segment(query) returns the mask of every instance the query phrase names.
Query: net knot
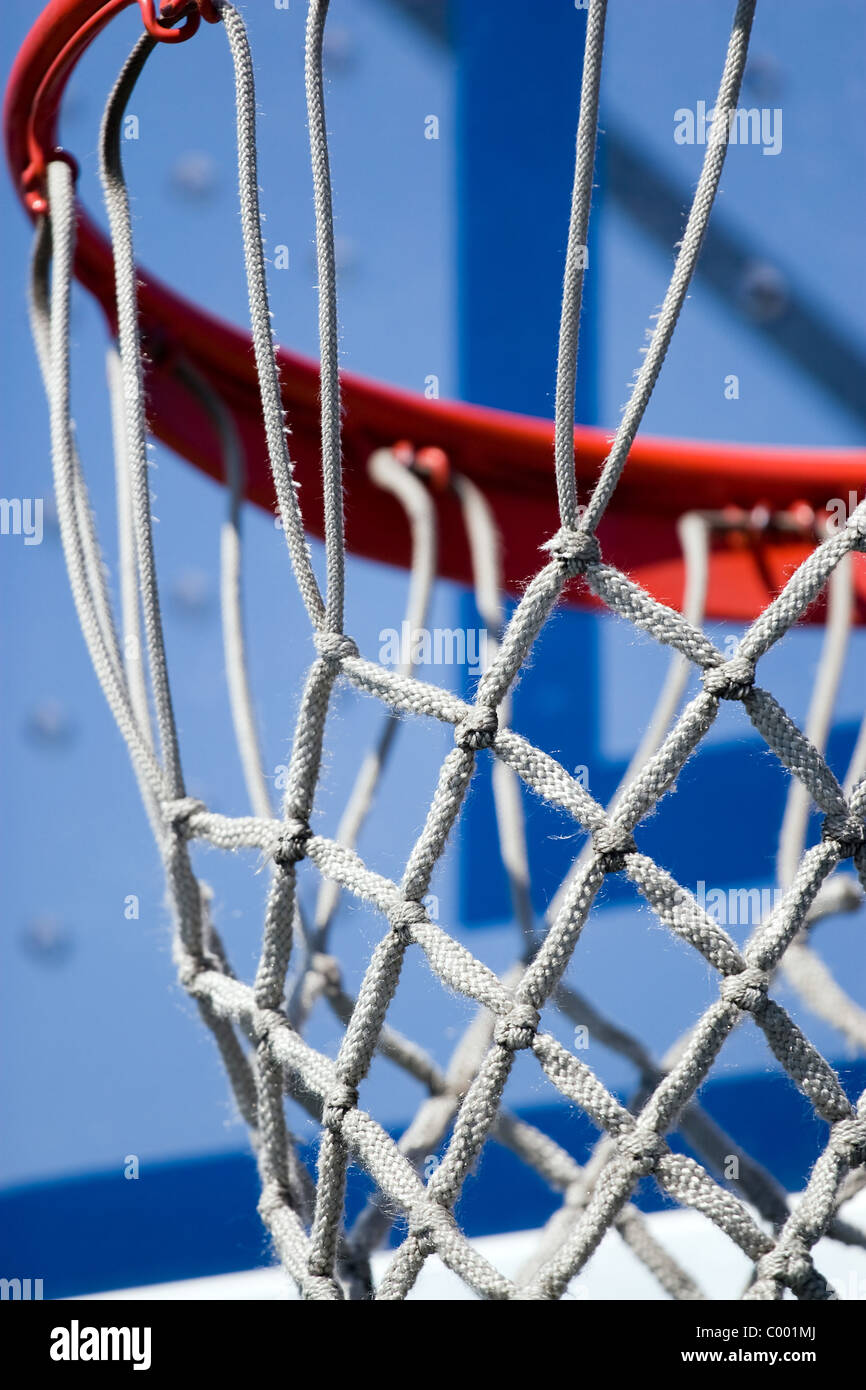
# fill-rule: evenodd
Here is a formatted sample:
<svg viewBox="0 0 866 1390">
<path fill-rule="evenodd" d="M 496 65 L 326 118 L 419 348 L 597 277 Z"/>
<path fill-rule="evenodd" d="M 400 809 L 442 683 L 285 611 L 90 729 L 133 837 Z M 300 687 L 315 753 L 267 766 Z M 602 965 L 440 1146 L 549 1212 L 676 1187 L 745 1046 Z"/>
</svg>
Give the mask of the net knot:
<svg viewBox="0 0 866 1390">
<path fill-rule="evenodd" d="M 281 1033 L 286 1022 L 285 1015 L 276 1009 L 260 1007 L 256 1010 L 255 1019 L 255 1042 L 261 1056 L 265 1056 L 272 1045 L 274 1037 Z"/>
<path fill-rule="evenodd" d="M 454 735 L 456 745 L 466 751 L 475 751 L 492 746 L 498 731 L 498 716 L 495 708 L 484 704 L 473 706 L 456 726 Z"/>
<path fill-rule="evenodd" d="M 866 1165 L 866 1117 L 852 1116 L 839 1121 L 833 1126 L 832 1143 L 834 1150 L 842 1156 L 848 1167 L 853 1169 Z"/>
<path fill-rule="evenodd" d="M 338 1080 L 334 1085 L 328 1095 L 323 1111 L 322 1123 L 327 1128 L 334 1130 L 339 1130 L 346 1113 L 357 1105 L 358 1097 L 358 1092 L 357 1088 L 342 1080 Z"/>
<path fill-rule="evenodd" d="M 306 822 L 296 819 L 290 819 L 283 824 L 277 838 L 277 844 L 272 856 L 273 860 L 282 868 L 286 868 L 302 860 L 306 853 L 306 844 L 312 836 L 312 831 Z"/>
<path fill-rule="evenodd" d="M 417 1219 L 417 1224 L 410 1224 L 409 1234 L 417 1243 L 419 1254 L 425 1258 L 435 1254 L 437 1250 L 434 1227 L 436 1222 L 432 1215 L 426 1215 Z"/>
<path fill-rule="evenodd" d="M 825 817 L 822 827 L 822 839 L 834 842 L 839 846 L 841 858 L 853 857 L 866 840 L 866 822 L 855 815 L 831 812 Z"/>
<path fill-rule="evenodd" d="M 263 1185 L 257 1208 L 258 1213 L 262 1220 L 267 1224 L 271 1218 L 286 1208 L 291 1206 L 289 1195 L 280 1183 L 272 1180 Z"/>
<path fill-rule="evenodd" d="M 620 872 L 624 867 L 627 855 L 636 852 L 636 845 L 631 831 L 622 825 L 608 824 L 594 831 L 592 837 L 593 848 L 600 858 L 602 870 L 606 873 Z"/>
<path fill-rule="evenodd" d="M 540 1021 L 540 1013 L 528 1003 L 515 1003 L 507 1014 L 497 1020 L 493 1031 L 494 1042 L 512 1052 L 531 1047 Z"/>
<path fill-rule="evenodd" d="M 621 1157 L 632 1171 L 641 1176 L 648 1176 L 656 1167 L 658 1162 L 665 1152 L 667 1147 L 663 1138 L 654 1132 L 649 1132 L 633 1129 L 619 1139 L 617 1146 Z"/>
<path fill-rule="evenodd" d="M 194 815 L 206 812 L 207 808 L 203 802 L 191 796 L 167 801 L 162 804 L 162 810 L 164 818 L 169 828 L 177 834 L 186 837 L 191 833 L 189 825 L 190 818 Z"/>
<path fill-rule="evenodd" d="M 324 661 L 339 666 L 345 658 L 359 657 L 359 650 L 354 640 L 344 634 L 316 631 L 314 635 L 314 642 L 319 655 Z"/>
<path fill-rule="evenodd" d="M 707 693 L 719 699 L 736 700 L 743 700 L 752 690 L 755 678 L 755 663 L 746 657 L 737 656 L 719 665 L 707 668 L 703 673 L 703 687 Z"/>
<path fill-rule="evenodd" d="M 753 966 L 747 966 L 743 971 L 725 977 L 720 984 L 720 992 L 724 1001 L 733 1005 L 745 1012 L 758 1013 L 767 1002 L 769 979 L 765 972 Z"/>
<path fill-rule="evenodd" d="M 339 962 L 333 955 L 322 953 L 314 953 L 310 962 L 310 967 L 324 983 L 326 993 L 339 990 L 342 982 L 342 977 Z"/>
<path fill-rule="evenodd" d="M 600 563 L 601 557 L 600 545 L 596 536 L 588 531 L 576 528 L 562 527 L 544 546 L 554 560 L 560 563 L 571 577 L 591 565 Z"/>
<path fill-rule="evenodd" d="M 206 967 L 205 962 L 199 957 L 194 956 L 189 951 L 176 951 L 177 975 L 178 981 L 185 990 L 192 992 L 199 975 Z"/>
<path fill-rule="evenodd" d="M 796 1292 L 813 1279 L 815 1272 L 811 1256 L 805 1245 L 798 1241 L 784 1247 L 778 1246 L 760 1260 L 758 1267 L 759 1277 L 769 1278 L 785 1285 Z"/>
<path fill-rule="evenodd" d="M 402 944 L 407 945 L 412 941 L 412 928 L 427 921 L 427 912 L 420 902 L 410 899 L 401 901 L 389 912 L 389 920 L 392 930 Z"/>
</svg>

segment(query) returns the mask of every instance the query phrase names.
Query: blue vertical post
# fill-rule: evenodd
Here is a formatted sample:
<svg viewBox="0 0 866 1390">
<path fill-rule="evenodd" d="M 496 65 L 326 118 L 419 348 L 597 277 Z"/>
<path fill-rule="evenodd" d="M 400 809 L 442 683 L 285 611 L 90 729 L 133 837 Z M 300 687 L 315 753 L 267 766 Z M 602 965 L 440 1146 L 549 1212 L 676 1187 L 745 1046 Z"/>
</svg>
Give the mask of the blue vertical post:
<svg viewBox="0 0 866 1390">
<path fill-rule="evenodd" d="M 500 0 L 494 5 L 458 0 L 455 6 L 457 66 L 458 271 L 460 386 L 464 399 L 545 417 L 553 412 L 557 334 L 573 172 L 586 13 L 565 0 L 540 5 L 530 0 Z M 578 419 L 588 424 L 596 419 L 595 259 L 592 242 L 584 295 L 577 400 Z M 597 212 L 600 189 L 596 188 L 593 201 Z"/>
<path fill-rule="evenodd" d="M 586 11 L 567 0 L 500 0 L 494 5 L 455 0 L 454 27 L 457 55 L 457 217 L 459 369 L 460 393 L 465 400 L 538 416 L 553 417 L 557 340 L 579 108 Z M 516 691 L 515 724 L 530 737 L 576 762 L 590 763 L 598 746 L 596 619 L 589 614 L 569 613 L 557 618 L 556 654 L 542 639 L 531 674 Z M 576 406 L 578 421 L 591 424 L 597 419 L 597 320 L 599 173 L 597 168 L 584 290 Z M 483 765 L 464 817 L 464 862 L 498 858 L 488 764 Z M 478 925 L 508 918 L 510 906 L 504 873 L 492 875 L 462 875 L 462 919 Z M 543 898 L 562 869 L 563 845 L 542 811 L 532 817 L 530 851 L 534 877 Z M 468 624 L 478 620 L 468 599 L 462 617 Z M 581 679 L 572 679 L 579 664 Z"/>
</svg>

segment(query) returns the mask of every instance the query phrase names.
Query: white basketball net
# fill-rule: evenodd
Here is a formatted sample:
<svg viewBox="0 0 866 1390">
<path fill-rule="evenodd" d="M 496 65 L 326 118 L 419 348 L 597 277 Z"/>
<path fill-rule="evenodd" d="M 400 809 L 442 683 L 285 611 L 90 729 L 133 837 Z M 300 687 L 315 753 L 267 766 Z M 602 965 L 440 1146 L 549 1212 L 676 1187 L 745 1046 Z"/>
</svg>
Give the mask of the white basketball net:
<svg viewBox="0 0 866 1390">
<path fill-rule="evenodd" d="M 115 257 L 119 335 L 109 368 L 116 434 L 122 614 L 115 625 L 70 419 L 69 308 L 75 225 L 73 179 L 66 162 L 49 166 L 50 213 L 39 228 L 34 266 L 33 323 L 50 405 L 55 482 L 64 549 L 77 610 L 95 669 L 131 754 L 164 861 L 176 918 L 175 949 L 180 978 L 216 1039 L 258 1159 L 262 1190 L 259 1210 L 285 1267 L 306 1298 L 403 1298 L 433 1253 L 483 1298 L 558 1299 L 612 1227 L 675 1298 L 701 1298 L 703 1293 L 653 1236 L 631 1199 L 637 1182 L 648 1173 L 677 1202 L 703 1213 L 754 1262 L 745 1298 L 834 1298 L 810 1253 L 821 1235 L 863 1245 L 865 1237 L 838 1216 L 840 1205 L 865 1183 L 866 1097 L 851 1105 L 834 1071 L 771 994 L 776 971 L 785 966 L 810 1003 L 864 1048 L 866 1018 L 808 946 L 808 929 L 820 916 L 859 904 L 866 881 L 866 738 L 861 736 L 844 787 L 821 755 L 851 616 L 852 552 L 866 548 L 866 504 L 820 542 L 726 660 L 700 628 L 712 516 L 690 515 L 681 526 L 688 580 L 684 615 L 662 605 L 602 558 L 594 533 L 623 469 L 688 288 L 726 153 L 726 122 L 717 118 L 667 295 L 607 461 L 586 508 L 577 508 L 573 453 L 577 327 L 595 144 L 605 5 L 592 0 L 588 25 L 557 383 L 556 467 L 562 526 L 503 631 L 494 529 L 483 496 L 465 478 L 455 478 L 473 555 L 478 603 L 493 640 L 473 701 L 364 658 L 343 631 L 344 561 L 333 237 L 321 70 L 324 0 L 309 6 L 306 71 L 319 261 L 327 585 L 323 599 L 306 545 L 283 420 L 266 293 L 255 157 L 255 99 L 245 29 L 236 9 L 217 0 L 235 63 L 242 221 L 254 340 L 271 464 L 286 538 L 318 652 L 306 674 L 281 816 L 274 818 L 261 768 L 246 678 L 240 613 L 239 456 L 228 415 L 190 368 L 185 373 L 222 433 L 232 505 L 222 541 L 224 628 L 233 713 L 254 814 L 219 816 L 185 794 L 166 668 L 151 536 L 144 395 L 132 236 L 118 139 L 125 104 L 155 41 L 145 36 L 136 47 L 108 103 L 102 135 L 102 172 Z M 568 579 L 577 577 L 613 611 L 673 650 L 672 666 L 649 731 L 610 807 L 602 807 L 569 771 L 507 726 L 509 691 Z M 780 859 L 782 899 L 741 950 L 686 889 L 639 849 L 640 828 L 708 732 L 724 699 L 735 701 L 793 777 Z M 701 954 L 718 977 L 718 998 L 661 1061 L 566 983 L 565 974 L 606 873 L 625 873 L 662 924 Z M 695 1097 L 726 1040 L 748 1014 L 826 1127 L 826 1145 L 797 1204 L 702 1111 Z M 429 916 L 423 902 L 482 749 L 491 749 L 501 842 L 522 937 L 513 968 L 501 979 Z M 433 718 L 455 728 L 426 818 L 399 883 L 379 875 L 353 849 L 398 724 L 394 714 Z M 563 1197 L 517 1280 L 504 1277 L 465 1236 L 453 1212 L 465 1180 L 489 1139 L 508 1147 Z M 271 873 L 259 966 L 252 985 L 234 976 L 210 916 L 208 890 L 191 868 L 190 847 L 196 841 L 268 858 Z M 334 840 L 316 833 L 312 823 L 329 700 L 338 680 L 380 700 L 390 711 Z M 478 1013 L 444 1070 L 385 1021 L 408 952 L 424 953 L 433 981 L 478 1003 Z M 756 665 L 829 583 L 830 613 L 821 677 L 805 734 L 756 680 Z M 519 781 L 573 816 L 587 843 L 539 925 L 530 907 Z M 502 1100 L 517 1051 L 526 1049 L 555 1089 L 589 1117 L 602 1136 L 585 1166 L 540 1130 L 510 1114 Z M 371 460 L 372 477 L 402 501 L 412 526 L 414 560 L 407 617 L 412 631 L 423 623 L 435 565 L 434 511 L 425 483 L 384 450 Z M 344 989 L 328 933 L 342 891 L 378 909 L 384 926 L 355 999 Z M 543 1026 L 543 1012 L 558 1007 L 635 1065 L 640 1087 L 628 1106 Z M 359 1091 L 377 1052 L 418 1080 L 425 1097 L 398 1142 L 359 1103 Z M 754 4 L 743 0 L 736 11 L 715 110 L 736 110 Z M 286 1126 L 286 1095 L 321 1121 L 314 1182 Z M 320 998 L 344 1025 L 336 1056 L 323 1055 L 303 1039 L 305 1023 Z M 344 1221 L 348 1165 L 361 1165 L 376 1192 L 350 1230 Z M 408 1229 L 375 1290 L 369 1262 L 400 1212 Z M 304 863 L 322 875 L 314 921 L 305 921 L 296 892 Z M 822 838 L 806 850 L 806 818 L 812 802 L 824 813 Z M 707 1166 L 671 1150 L 665 1138 L 676 1127 Z M 679 710 L 688 677 L 697 667 L 703 688 Z M 738 1178 L 722 1186 L 724 1159 L 738 1159 Z M 422 1159 L 438 1149 L 442 1159 L 425 1183 Z M 830 877 L 848 859 L 856 872 Z"/>
</svg>

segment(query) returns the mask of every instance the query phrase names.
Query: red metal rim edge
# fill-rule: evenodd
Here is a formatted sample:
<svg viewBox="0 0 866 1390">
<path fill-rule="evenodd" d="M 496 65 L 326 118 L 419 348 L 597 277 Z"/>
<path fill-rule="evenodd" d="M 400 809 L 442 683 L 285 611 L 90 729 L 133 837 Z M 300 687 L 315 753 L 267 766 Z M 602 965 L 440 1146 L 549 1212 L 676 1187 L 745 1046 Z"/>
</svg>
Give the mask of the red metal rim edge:
<svg viewBox="0 0 866 1390">
<path fill-rule="evenodd" d="M 553 431 L 550 422 L 460 403 L 433 401 L 343 372 L 347 544 L 354 553 L 403 566 L 409 559 L 408 538 L 397 507 L 368 480 L 366 463 L 372 450 L 404 439 L 445 450 L 451 464 L 484 487 L 502 533 L 505 582 L 513 592 L 539 567 L 539 543 L 557 529 L 553 481 Z M 866 471 L 866 450 L 772 448 L 641 437 L 636 441 L 616 496 L 598 532 L 605 556 L 664 601 L 680 606 L 684 575 L 675 523 L 686 510 L 785 512 L 803 503 L 820 516 L 834 497 L 843 502 L 862 497 Z M 274 508 L 254 365 L 248 335 L 192 305 L 153 277 L 142 275 L 140 305 L 147 356 L 148 413 L 153 434 L 213 477 L 221 480 L 219 447 L 209 423 L 175 369 L 181 358 L 196 367 L 231 410 L 245 450 L 247 497 L 267 509 Z M 42 177 L 48 158 L 57 157 L 56 132 L 62 92 L 79 57 L 108 22 L 137 0 L 49 0 L 21 48 L 7 86 L 4 119 L 8 164 L 28 212 L 35 218 L 46 210 Z M 807 534 L 771 528 L 732 529 L 714 538 L 707 607 L 708 615 L 745 621 L 761 610 L 815 543 Z M 306 524 L 313 535 L 322 534 L 322 499 L 318 468 L 319 364 L 282 349 L 279 364 Z M 76 275 L 99 302 L 115 330 L 113 263 L 109 242 L 80 208 Z M 440 570 L 447 577 L 467 583 L 470 578 L 469 555 L 453 496 L 437 493 L 440 527 Z M 575 432 L 577 473 L 584 488 L 596 478 L 611 438 L 602 430 L 580 426 Z M 866 556 L 856 556 L 857 620 L 866 623 Z M 177 2 L 170 7 L 172 22 L 197 26 L 197 16 Z M 819 602 L 808 615 L 820 621 L 823 609 Z M 575 602 L 587 597 L 574 585 Z"/>
</svg>

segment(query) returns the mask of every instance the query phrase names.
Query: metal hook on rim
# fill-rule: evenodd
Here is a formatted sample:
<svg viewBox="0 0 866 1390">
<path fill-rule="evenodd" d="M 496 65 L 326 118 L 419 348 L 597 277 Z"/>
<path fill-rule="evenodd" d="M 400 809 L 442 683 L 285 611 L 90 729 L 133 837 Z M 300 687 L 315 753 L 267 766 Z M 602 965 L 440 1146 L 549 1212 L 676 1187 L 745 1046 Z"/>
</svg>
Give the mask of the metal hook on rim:
<svg viewBox="0 0 866 1390">
<path fill-rule="evenodd" d="M 175 43 L 184 42 L 195 35 L 202 19 L 209 23 L 220 23 L 220 16 L 213 0 L 163 0 L 157 11 L 157 0 L 138 0 L 145 29 L 151 37 L 160 42 Z M 180 28 L 166 27 L 181 19 L 185 21 Z"/>
<path fill-rule="evenodd" d="M 398 462 L 426 480 L 430 484 L 434 491 L 443 492 L 448 489 L 451 479 L 450 462 L 445 451 L 435 446 L 426 446 L 416 450 L 413 444 L 407 440 L 399 440 L 392 446 L 391 451 Z"/>
</svg>

